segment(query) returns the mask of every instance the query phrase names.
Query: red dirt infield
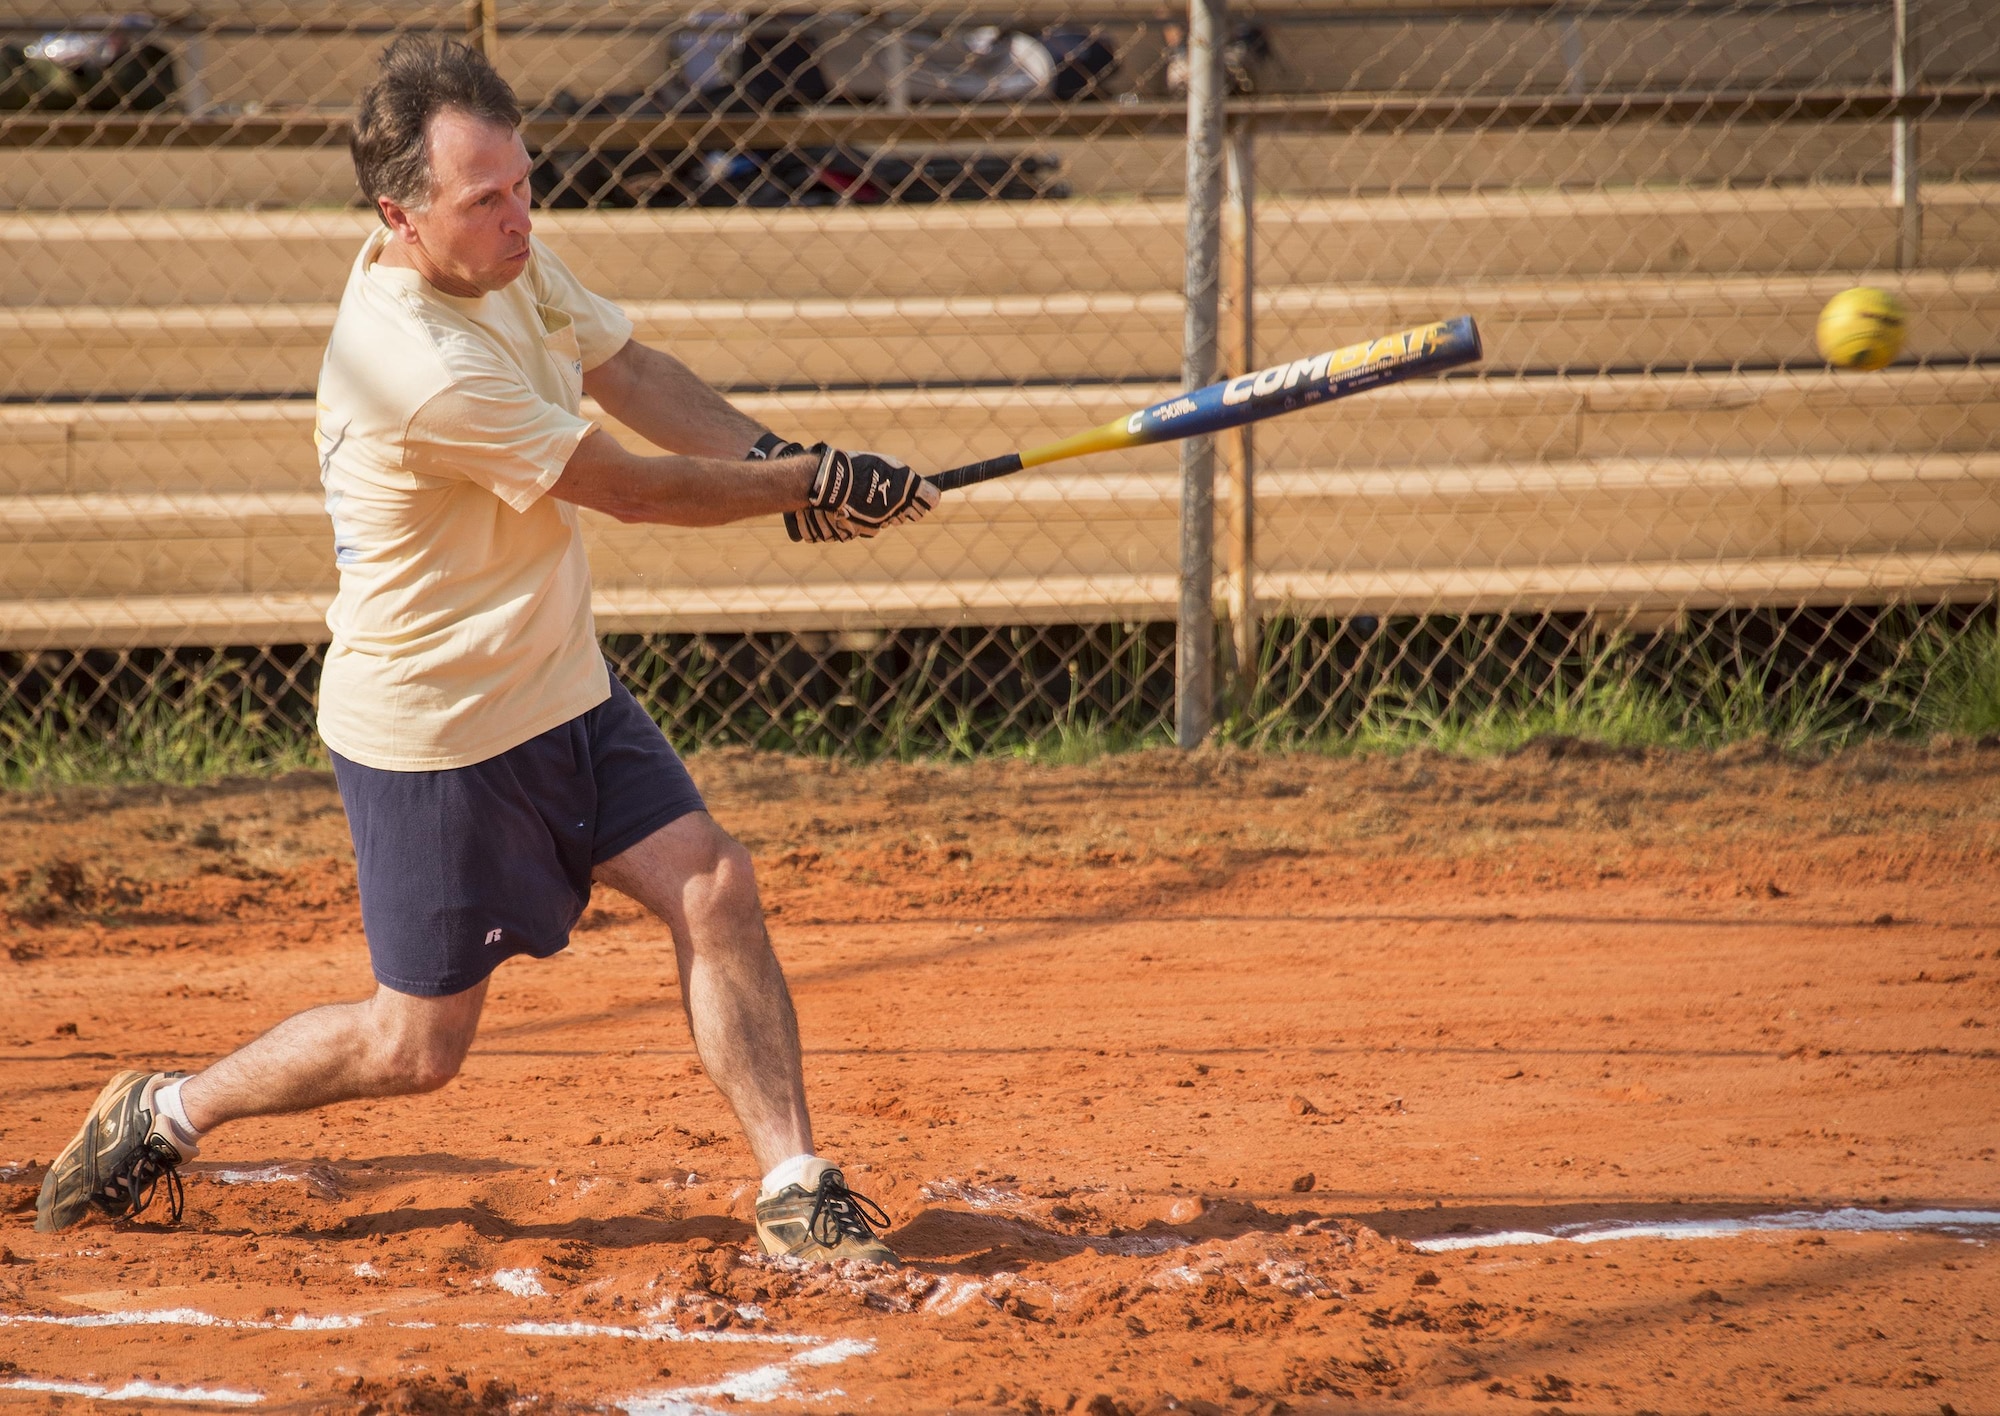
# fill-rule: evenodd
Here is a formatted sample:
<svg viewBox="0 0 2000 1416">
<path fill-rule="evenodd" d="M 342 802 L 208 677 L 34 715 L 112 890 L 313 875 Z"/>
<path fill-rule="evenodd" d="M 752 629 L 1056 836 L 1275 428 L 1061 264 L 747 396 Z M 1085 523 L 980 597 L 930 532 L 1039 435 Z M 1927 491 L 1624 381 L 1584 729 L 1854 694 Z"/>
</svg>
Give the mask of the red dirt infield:
<svg viewBox="0 0 2000 1416">
<path fill-rule="evenodd" d="M 738 1410 L 1142 1413 L 1159 1411 L 2000 1412 L 2000 749 L 1874 746 L 1807 761 L 1765 752 L 1624 754 L 1550 742 L 1493 761 L 1147 752 L 1066 768 L 1022 762 L 858 767 L 718 751 L 691 760 L 718 817 L 750 846 L 800 1010 L 821 1147 L 892 1214 L 902 1269 L 831 1273 L 762 1261 L 747 1223 L 753 1163 L 691 1053 L 663 929 L 603 891 L 563 956 L 503 967 L 465 1073 L 443 1093 L 222 1129 L 188 1172 L 186 1222 L 32 1232 L 34 1190 L 95 1090 L 118 1068 L 200 1064 L 304 1005 L 361 996 L 370 986 L 340 805 L 327 778 L 0 796 L 0 1404 L 16 1408 L 474 1413 L 623 1408 L 635 1416 Z"/>
</svg>

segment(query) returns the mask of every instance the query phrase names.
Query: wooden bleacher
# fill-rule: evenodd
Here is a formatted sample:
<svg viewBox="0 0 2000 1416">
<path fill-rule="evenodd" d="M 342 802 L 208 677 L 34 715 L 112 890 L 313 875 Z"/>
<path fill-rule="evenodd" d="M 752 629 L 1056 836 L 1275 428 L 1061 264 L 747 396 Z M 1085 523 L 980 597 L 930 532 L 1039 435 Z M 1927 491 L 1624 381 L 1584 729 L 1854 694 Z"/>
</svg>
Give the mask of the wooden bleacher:
<svg viewBox="0 0 2000 1416">
<path fill-rule="evenodd" d="M 1899 273 L 1881 125 L 1490 131 L 1263 140 L 1258 252 L 1260 351 L 1271 360 L 1462 310 L 1478 314 L 1488 342 L 1484 376 L 1402 388 L 1259 428 L 1260 594 L 1267 604 L 1334 614 L 1988 598 L 2000 571 L 2000 118 L 1957 121 L 1928 148 L 1924 264 Z M 319 640 L 334 570 L 309 437 L 313 375 L 342 280 L 371 217 L 350 208 L 344 155 L 317 149 L 10 151 L 0 191 L 0 533 L 0 648 Z M 1140 138 L 1066 146 L 1081 200 L 817 211 L 547 212 L 537 229 L 594 286 L 626 303 L 647 339 L 674 350 L 778 429 L 948 465 L 1061 435 L 1165 394 L 1179 355 L 1182 223 L 1171 144 Z M 792 547 L 774 524 L 691 532 L 590 523 L 603 629 L 787 629 L 1172 618 L 1175 596 L 1174 451 L 1154 448 L 1021 476 L 952 498 L 925 526 L 860 547 Z M 1826 372 L 1811 353 L 1811 320 L 1828 294 L 1864 280 L 1898 289 L 1913 310 L 1912 365 L 1869 376 Z M 229 59 L 248 78 L 291 52 L 251 37 Z M 1532 27 L 1494 40 L 1542 83 Z M 1655 75 L 1702 46 L 1685 34 L 1646 60 Z M 314 79 L 325 97 L 354 70 L 336 53 Z"/>
</svg>

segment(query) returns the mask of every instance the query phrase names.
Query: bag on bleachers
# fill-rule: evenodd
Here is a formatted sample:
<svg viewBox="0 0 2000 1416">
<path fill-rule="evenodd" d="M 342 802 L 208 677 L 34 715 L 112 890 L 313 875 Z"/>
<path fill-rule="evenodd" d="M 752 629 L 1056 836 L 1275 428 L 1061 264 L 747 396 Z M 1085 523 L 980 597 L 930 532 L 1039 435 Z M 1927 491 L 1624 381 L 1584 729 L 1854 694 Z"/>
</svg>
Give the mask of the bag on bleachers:
<svg viewBox="0 0 2000 1416">
<path fill-rule="evenodd" d="M 21 47 L 13 44 L 0 45 L 0 111 L 17 111 L 35 106 L 35 99 L 40 87 Z"/>
<path fill-rule="evenodd" d="M 914 104 L 1023 102 L 1047 96 L 1058 68 L 1047 46 L 1033 35 L 986 26 L 951 33 L 868 26 L 844 31 L 818 49 L 816 64 L 829 94 L 861 102 L 898 99 Z"/>
<path fill-rule="evenodd" d="M 156 37 L 156 23 L 149 16 L 125 16 L 97 28 L 58 31 L 45 34 L 21 51 L 27 80 L 13 91 L 24 94 L 20 107 L 47 109 L 84 109 L 98 112 L 159 110 L 174 103 L 179 87 L 174 56 Z M 0 93 L 5 93 L 5 76 L 0 74 Z M 15 106 L 0 96 L 0 107 Z"/>
<path fill-rule="evenodd" d="M 749 24 L 721 12 L 702 12 L 669 41 L 675 86 L 725 104 L 746 103 L 757 111 L 780 111 L 825 103 L 871 103 L 885 100 L 912 103 L 1020 102 L 1049 96 L 1058 77 L 1058 64 L 1047 43 L 1031 34 L 986 26 L 948 32 L 837 20 L 809 14 L 770 13 Z M 1108 58 L 1107 54 L 1077 53 L 1072 65 L 1096 66 Z"/>
<path fill-rule="evenodd" d="M 1095 28 L 1076 26 L 1054 26 L 1042 31 L 1041 42 L 1049 52 L 1055 67 L 1049 91 L 1052 97 L 1063 102 L 1085 100 L 1108 101 L 1115 97 L 1110 86 L 1118 70 L 1117 54 Z"/>
</svg>

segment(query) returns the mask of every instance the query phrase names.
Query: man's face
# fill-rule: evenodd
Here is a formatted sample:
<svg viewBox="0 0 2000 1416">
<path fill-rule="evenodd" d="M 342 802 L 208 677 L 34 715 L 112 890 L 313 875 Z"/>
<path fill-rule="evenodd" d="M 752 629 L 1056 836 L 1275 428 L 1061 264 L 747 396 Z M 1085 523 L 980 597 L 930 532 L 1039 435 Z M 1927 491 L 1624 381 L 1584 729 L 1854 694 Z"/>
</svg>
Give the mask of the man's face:
<svg viewBox="0 0 2000 1416">
<path fill-rule="evenodd" d="M 386 200 L 381 204 L 391 228 L 408 244 L 430 283 L 452 295 L 478 295 L 503 288 L 521 273 L 529 258 L 531 160 L 517 131 L 455 109 L 445 109 L 431 119 L 428 131 L 428 155 L 432 181 L 431 199 L 423 211 L 409 211 Z"/>
</svg>

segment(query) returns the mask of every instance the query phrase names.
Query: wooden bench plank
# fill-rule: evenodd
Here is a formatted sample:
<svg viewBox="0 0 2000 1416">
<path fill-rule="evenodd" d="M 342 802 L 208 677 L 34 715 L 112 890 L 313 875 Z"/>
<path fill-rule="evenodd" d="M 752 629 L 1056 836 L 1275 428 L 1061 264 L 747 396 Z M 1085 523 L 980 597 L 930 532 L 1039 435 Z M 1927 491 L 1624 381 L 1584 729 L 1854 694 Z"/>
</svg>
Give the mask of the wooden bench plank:
<svg viewBox="0 0 2000 1416">
<path fill-rule="evenodd" d="M 619 300 L 797 300 L 1177 292 L 1181 288 L 1184 211 L 1178 200 L 944 204 L 928 207 L 538 213 L 535 228 L 589 286 Z M 1269 198 L 1259 204 L 1259 277 L 1267 287 L 1687 275 L 1815 274 L 1893 268 L 1896 220 L 1886 185 L 1825 186 L 1781 189 L 1647 189 L 1353 198 Z M 373 219 L 363 212 L 174 212 L 0 215 L 0 306 L 162 306 L 332 302 Z M 1926 187 L 1927 266 L 1941 270 L 2000 266 L 2000 182 Z"/>
<path fill-rule="evenodd" d="M 1775 188 L 1878 186 L 1890 181 L 1889 145 L 1879 124 L 1799 124 L 1744 123 L 1434 133 L 1416 142 L 1394 133 L 1267 134 L 1258 141 L 1259 188 L 1265 195 L 1350 197 L 1389 193 L 1466 194 L 1504 189 L 1722 187 L 1754 181 Z M 22 212 L 194 210 L 352 206 L 359 198 L 344 146 L 316 148 L 20 149 L 0 163 L 0 208 Z M 1180 198 L 1186 173 L 1183 141 L 1166 138 L 1060 139 L 1031 145 L 1035 154 L 1058 161 L 1063 181 L 1077 199 Z M 2000 118 L 1966 118 L 1924 125 L 1920 167 L 1925 191 L 2000 173 Z M 1946 268 L 1964 263 L 1962 249 L 1947 227 L 1934 233 L 1928 261 Z M 964 145 L 883 145 L 883 155 L 921 156 Z"/>
<path fill-rule="evenodd" d="M 1979 452 L 2000 445 L 2000 366 L 1964 366 L 1843 374 L 1816 370 L 1783 373 L 1460 379 L 1409 384 L 1258 425 L 1258 446 L 1265 465 L 1349 470 L 1631 457 L 1836 457 L 1846 454 Z M 318 471 L 310 441 L 311 405 L 303 400 L 0 406 L 0 495 L 313 489 Z M 1168 395 L 1162 383 L 1093 386 L 842 391 L 745 395 L 737 403 L 768 426 L 837 445 L 897 452 L 923 468 L 942 468 L 1057 439 Z M 1062 474 L 1079 479 L 1176 466 L 1171 444 L 1068 463 Z M 608 430 L 642 451 L 647 444 L 607 421 Z"/>
<path fill-rule="evenodd" d="M 1873 605 L 1899 600 L 1985 602 L 2000 583 L 2000 554 L 1569 567 L 1467 571 L 1275 576 L 1264 588 L 1267 612 L 1312 615 L 1471 613 L 1610 609 L 1669 610 L 1736 606 Z M 805 631 L 922 626 L 1156 622 L 1172 619 L 1178 591 L 1172 576 L 1120 575 L 951 584 L 857 584 L 799 592 L 719 592 L 679 597 L 670 607 L 642 591 L 601 591 L 594 603 L 600 633 Z M 0 601 L 0 649 L 324 642 L 328 594 L 158 596 L 48 602 Z"/>
<path fill-rule="evenodd" d="M 1548 607 L 1647 605 L 1729 603 L 1712 595 L 1914 593 L 1970 584 L 1968 567 L 2000 556 L 2000 452 L 1954 456 L 1769 460 L 1714 459 L 1418 469 L 1273 471 L 1261 485 L 1259 586 L 1264 600 L 1327 612 L 1373 605 L 1409 609 L 1403 598 L 1426 586 L 1442 607 L 1494 608 L 1501 594 L 1549 594 Z M 874 542 L 827 548 L 789 544 L 774 520 L 705 530 L 623 525 L 587 514 L 587 538 L 606 627 L 679 628 L 754 628 L 814 628 L 907 623 L 1005 623 L 1169 615 L 1171 603 L 1137 587 L 1173 585 L 1178 526 L 1175 478 L 1169 473 L 1074 477 L 1029 473 L 954 496 L 924 525 Z M 221 603 L 258 618 L 221 633 L 235 643 L 297 628 L 300 605 L 323 605 L 335 582 L 328 522 L 311 494 L 185 494 L 132 498 L 98 495 L 0 498 L 0 644 L 56 644 L 55 634 L 115 633 L 114 643 L 166 642 L 196 632 Z"/>
<path fill-rule="evenodd" d="M 1813 329 L 1819 308 L 1830 296 L 1857 282 L 1895 289 L 1911 312 L 1907 360 L 1950 361 L 2000 352 L 2000 271 L 1877 272 L 1807 276 L 1679 277 L 1418 287 L 1323 286 L 1268 289 L 1257 300 L 1261 352 L 1269 358 L 1312 351 L 1462 312 L 1479 318 L 1489 370 L 1814 364 Z M 625 304 L 642 341 L 672 352 L 724 388 L 1154 378 L 1175 366 L 1184 311 L 1180 297 L 1170 293 L 1073 292 L 1064 294 L 851 299 L 650 301 Z M 0 307 L 0 385 L 18 395 L 311 392 L 335 314 L 331 304 L 200 307 Z"/>
</svg>

